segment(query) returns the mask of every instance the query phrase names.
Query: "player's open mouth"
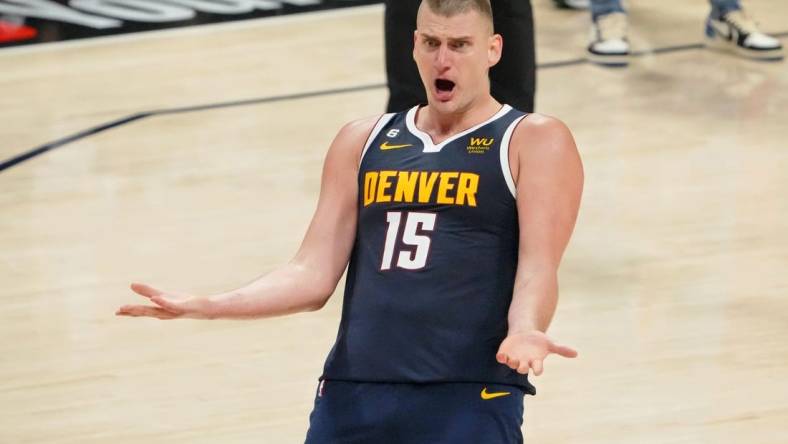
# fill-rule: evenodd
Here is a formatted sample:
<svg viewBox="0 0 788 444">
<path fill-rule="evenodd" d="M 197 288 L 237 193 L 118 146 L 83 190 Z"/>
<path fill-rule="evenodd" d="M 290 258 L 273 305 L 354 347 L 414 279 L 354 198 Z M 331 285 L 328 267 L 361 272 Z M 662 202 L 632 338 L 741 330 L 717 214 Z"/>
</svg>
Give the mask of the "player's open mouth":
<svg viewBox="0 0 788 444">
<path fill-rule="evenodd" d="M 435 80 L 435 84 L 436 94 L 439 100 L 450 100 L 456 84 L 452 81 L 445 79 L 439 79 L 441 78 Z"/>
<path fill-rule="evenodd" d="M 449 80 L 443 79 L 436 79 L 435 83 L 436 87 L 436 89 L 440 92 L 450 92 L 454 89 L 455 83 Z"/>
</svg>

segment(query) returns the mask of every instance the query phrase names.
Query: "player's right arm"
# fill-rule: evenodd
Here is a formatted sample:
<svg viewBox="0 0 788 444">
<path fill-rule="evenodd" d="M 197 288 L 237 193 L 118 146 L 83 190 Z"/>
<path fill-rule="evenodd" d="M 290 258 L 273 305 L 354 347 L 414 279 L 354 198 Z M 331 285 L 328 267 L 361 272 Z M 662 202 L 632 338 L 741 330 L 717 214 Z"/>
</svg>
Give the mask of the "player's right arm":
<svg viewBox="0 0 788 444">
<path fill-rule="evenodd" d="M 324 162 L 320 195 L 316 210 L 298 252 L 289 262 L 238 289 L 211 296 L 199 296 L 161 291 L 145 284 L 131 284 L 132 290 L 149 299 L 152 305 L 126 305 L 117 310 L 116 315 L 153 317 L 161 319 L 185 318 L 208 319 L 245 319 L 269 317 L 316 310 L 322 307 L 333 293 L 347 265 L 355 239 L 357 222 L 358 168 L 363 147 L 377 120 L 370 118 L 349 123 L 342 128 L 330 146 Z"/>
</svg>

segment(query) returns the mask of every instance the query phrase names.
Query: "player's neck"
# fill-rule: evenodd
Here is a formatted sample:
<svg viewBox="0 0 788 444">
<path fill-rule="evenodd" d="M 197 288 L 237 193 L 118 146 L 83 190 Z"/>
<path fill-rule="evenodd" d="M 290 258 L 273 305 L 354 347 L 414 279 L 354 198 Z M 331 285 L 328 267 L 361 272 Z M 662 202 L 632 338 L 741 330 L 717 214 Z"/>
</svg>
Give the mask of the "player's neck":
<svg viewBox="0 0 788 444">
<path fill-rule="evenodd" d="M 488 120 L 500 110 L 502 105 L 491 96 L 487 95 L 486 97 L 482 97 L 478 102 L 471 103 L 468 107 L 450 113 L 442 112 L 435 107 L 429 105 L 419 110 L 416 116 L 416 126 L 430 136 L 436 144 L 459 133 Z"/>
</svg>

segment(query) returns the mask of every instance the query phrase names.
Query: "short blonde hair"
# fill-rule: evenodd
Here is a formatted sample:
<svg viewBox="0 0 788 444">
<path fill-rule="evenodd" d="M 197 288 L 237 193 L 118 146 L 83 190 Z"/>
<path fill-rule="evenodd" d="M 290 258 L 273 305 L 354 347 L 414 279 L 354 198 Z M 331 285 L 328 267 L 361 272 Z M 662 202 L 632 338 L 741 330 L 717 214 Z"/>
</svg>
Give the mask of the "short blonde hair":
<svg viewBox="0 0 788 444">
<path fill-rule="evenodd" d="M 451 17 L 455 15 L 464 13 L 471 10 L 478 12 L 481 15 L 489 22 L 490 30 L 493 31 L 493 18 L 490 0 L 422 0 L 421 8 L 426 4 L 433 13 L 446 17 Z"/>
</svg>

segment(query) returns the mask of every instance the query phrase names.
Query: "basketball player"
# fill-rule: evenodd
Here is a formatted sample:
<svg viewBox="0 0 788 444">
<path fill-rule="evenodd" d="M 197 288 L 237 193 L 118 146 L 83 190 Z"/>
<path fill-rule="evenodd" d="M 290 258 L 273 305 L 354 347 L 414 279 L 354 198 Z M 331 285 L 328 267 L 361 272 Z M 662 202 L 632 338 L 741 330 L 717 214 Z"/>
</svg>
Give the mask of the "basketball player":
<svg viewBox="0 0 788 444">
<path fill-rule="evenodd" d="M 131 288 L 155 304 L 120 307 L 119 315 L 201 319 L 269 317 L 321 308 L 333 292 L 348 262 L 344 304 L 337 340 L 327 359 L 311 412 L 307 443 L 430 443 L 522 443 L 523 396 L 535 393 L 527 374 L 541 375 L 547 355 L 576 356 L 574 349 L 557 344 L 545 334 L 557 305 L 557 270 L 577 216 L 583 181 L 581 161 L 569 130 L 556 118 L 524 113 L 491 98 L 488 71 L 501 57 L 502 38 L 493 32 L 489 0 L 425 0 L 420 7 L 413 54 L 428 95 L 428 105 L 347 124 L 335 138 L 326 157 L 318 207 L 300 248 L 290 262 L 242 288 L 223 294 L 204 297 L 165 292 L 139 283 Z"/>
</svg>

